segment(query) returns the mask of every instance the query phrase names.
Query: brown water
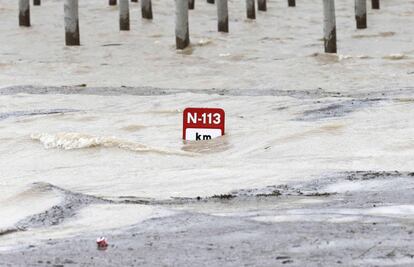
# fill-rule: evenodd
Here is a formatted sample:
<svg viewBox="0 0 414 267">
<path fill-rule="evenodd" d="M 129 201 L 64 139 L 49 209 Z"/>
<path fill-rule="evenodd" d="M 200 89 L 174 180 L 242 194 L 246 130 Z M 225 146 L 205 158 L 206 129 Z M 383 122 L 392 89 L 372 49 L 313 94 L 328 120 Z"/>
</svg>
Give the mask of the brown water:
<svg viewBox="0 0 414 267">
<path fill-rule="evenodd" d="M 296 8 L 288 8 L 285 0 L 269 0 L 267 12 L 259 12 L 255 21 L 245 19 L 245 2 L 229 0 L 230 24 L 230 34 L 216 33 L 216 7 L 203 1 L 197 1 L 195 10 L 190 12 L 190 27 L 192 47 L 184 52 L 175 52 L 174 21 L 174 1 L 153 0 L 154 21 L 141 20 L 139 4 L 131 3 L 131 32 L 118 32 L 118 7 L 109 7 L 105 1 L 92 0 L 80 2 L 80 15 L 81 47 L 64 47 L 63 1 L 45 1 L 41 7 L 31 7 L 33 28 L 18 28 L 17 17 L 17 5 L 14 1 L 0 0 L 2 22 L 0 26 L 0 86 L 28 84 L 45 85 L 69 85 L 86 84 L 90 86 L 147 86 L 175 88 L 243 88 L 310 89 L 322 88 L 333 91 L 366 90 L 411 86 L 414 80 L 413 35 L 412 19 L 414 12 L 414 3 L 410 1 L 382 1 L 380 10 L 369 10 L 367 30 L 357 30 L 355 25 L 353 0 L 336 1 L 337 25 L 339 54 L 333 56 L 323 55 L 322 26 L 322 0 L 298 1 Z"/>
<path fill-rule="evenodd" d="M 223 95 L 188 92 L 163 96 L 114 95 L 103 90 L 93 90 L 91 95 L 69 94 L 74 88 L 63 89 L 56 94 L 23 94 L 14 88 L 9 95 L 0 95 L 0 218 L 0 230 L 11 228 L 30 215 L 37 214 L 65 200 L 69 191 L 115 200 L 125 197 L 163 199 L 223 194 L 237 189 L 258 188 L 295 181 L 303 181 L 335 172 L 353 170 L 387 170 L 412 171 L 414 164 L 413 91 L 414 74 L 412 17 L 414 6 L 413 1 L 382 1 L 382 10 L 369 12 L 369 29 L 356 31 L 353 16 L 353 0 L 337 1 L 339 55 L 322 55 L 322 6 L 319 0 L 298 1 L 297 8 L 287 8 L 285 1 L 269 1 L 269 12 L 259 13 L 257 21 L 246 21 L 244 3 L 230 0 L 230 34 L 216 34 L 215 7 L 197 0 L 196 10 L 191 12 L 191 29 L 192 47 L 182 53 L 174 50 L 173 1 L 154 1 L 154 22 L 140 20 L 138 5 L 132 4 L 132 32 L 118 33 L 117 7 L 108 7 L 105 1 L 81 1 L 80 10 L 82 47 L 63 47 L 63 1 L 44 1 L 41 7 L 32 7 L 32 28 L 26 29 L 17 27 L 17 5 L 14 1 L 0 0 L 0 87 L 15 85 L 78 85 L 118 87 L 122 85 L 201 89 L 206 88 L 268 88 L 292 91 L 253 91 L 235 96 L 228 92 Z M 79 206 L 79 212 L 54 228 L 41 228 L 37 230 L 0 238 L 6 245 L 30 237 L 35 239 L 127 225 L 142 219 L 169 214 L 166 210 L 139 206 L 116 206 L 93 203 L 88 206 Z M 225 108 L 227 115 L 227 136 L 202 143 L 183 143 L 181 139 L 181 111 L 188 106 L 213 106 Z M 67 191 L 49 189 L 49 183 Z M 299 91 L 314 88 L 309 94 Z"/>
</svg>

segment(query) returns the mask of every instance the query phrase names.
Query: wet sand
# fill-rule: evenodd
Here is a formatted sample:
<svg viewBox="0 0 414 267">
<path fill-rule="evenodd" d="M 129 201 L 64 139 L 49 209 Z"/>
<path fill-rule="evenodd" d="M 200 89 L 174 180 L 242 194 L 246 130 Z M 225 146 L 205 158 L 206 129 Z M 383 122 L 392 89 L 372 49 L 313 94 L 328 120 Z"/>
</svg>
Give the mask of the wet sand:
<svg viewBox="0 0 414 267">
<path fill-rule="evenodd" d="M 154 205 L 176 209 L 176 214 L 156 219 L 152 219 L 124 228 L 109 230 L 104 232 L 109 241 L 109 246 L 105 251 L 98 250 L 94 241 L 102 232 L 95 231 L 67 238 L 45 240 L 39 243 L 33 243 L 27 238 L 25 246 L 20 249 L 0 252 L 0 266 L 195 266 L 388 266 L 412 266 L 414 262 L 414 232 L 413 217 L 414 211 L 412 190 L 414 186 L 414 173 L 384 172 L 353 172 L 333 175 L 304 184 L 280 185 L 259 190 L 246 190 L 228 195 L 199 199 L 184 199 L 161 203 L 149 203 L 145 205 Z M 329 187 L 339 183 L 358 184 L 365 190 L 353 190 L 349 188 L 346 192 Z"/>
</svg>

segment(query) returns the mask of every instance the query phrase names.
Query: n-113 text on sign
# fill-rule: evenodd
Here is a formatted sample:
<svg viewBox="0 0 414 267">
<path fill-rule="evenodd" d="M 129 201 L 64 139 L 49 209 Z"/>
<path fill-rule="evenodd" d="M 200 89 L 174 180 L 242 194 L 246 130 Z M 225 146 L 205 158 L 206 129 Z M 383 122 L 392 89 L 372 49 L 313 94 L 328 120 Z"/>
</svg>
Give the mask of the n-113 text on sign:
<svg viewBox="0 0 414 267">
<path fill-rule="evenodd" d="M 223 109 L 217 108 L 186 108 L 183 113 L 183 139 L 191 141 L 200 140 L 209 140 L 221 136 L 225 134 L 225 113 Z"/>
</svg>

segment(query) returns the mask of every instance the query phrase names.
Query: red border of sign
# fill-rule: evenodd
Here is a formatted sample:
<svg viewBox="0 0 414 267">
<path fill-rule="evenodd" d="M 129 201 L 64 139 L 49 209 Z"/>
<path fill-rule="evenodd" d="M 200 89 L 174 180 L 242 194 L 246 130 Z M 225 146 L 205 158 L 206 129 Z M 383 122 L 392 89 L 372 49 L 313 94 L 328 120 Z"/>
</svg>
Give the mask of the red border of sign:
<svg viewBox="0 0 414 267">
<path fill-rule="evenodd" d="M 219 108 L 195 108 L 191 107 L 189 108 L 185 108 L 183 112 L 183 133 L 182 137 L 185 141 L 186 139 L 186 129 L 189 128 L 197 128 L 216 129 L 221 129 L 222 135 L 226 134 L 225 133 L 225 113 L 223 109 Z M 201 122 L 193 123 L 187 123 L 188 112 L 189 113 L 196 113 L 200 114 L 205 113 L 219 113 L 221 116 L 221 123 L 216 125 L 217 124 L 205 124 Z"/>
</svg>

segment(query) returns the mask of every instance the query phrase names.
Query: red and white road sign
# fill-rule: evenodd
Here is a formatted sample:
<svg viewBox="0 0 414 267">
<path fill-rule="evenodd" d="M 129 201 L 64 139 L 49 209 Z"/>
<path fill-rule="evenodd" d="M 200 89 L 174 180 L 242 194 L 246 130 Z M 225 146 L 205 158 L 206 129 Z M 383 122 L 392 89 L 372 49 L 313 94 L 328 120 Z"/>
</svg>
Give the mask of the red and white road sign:
<svg viewBox="0 0 414 267">
<path fill-rule="evenodd" d="M 215 138 L 221 136 L 225 134 L 225 113 L 223 109 L 217 108 L 186 108 L 183 113 L 183 140 L 207 140 Z"/>
</svg>

